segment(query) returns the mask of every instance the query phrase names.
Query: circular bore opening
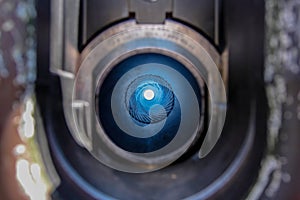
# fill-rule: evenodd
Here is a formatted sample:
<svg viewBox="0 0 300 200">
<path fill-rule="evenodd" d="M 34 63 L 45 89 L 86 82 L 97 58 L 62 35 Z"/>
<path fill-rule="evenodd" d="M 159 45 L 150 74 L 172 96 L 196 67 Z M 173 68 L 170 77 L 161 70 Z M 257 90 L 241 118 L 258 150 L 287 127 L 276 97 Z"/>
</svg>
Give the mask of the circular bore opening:
<svg viewBox="0 0 300 200">
<path fill-rule="evenodd" d="M 96 105 L 98 117 L 106 135 L 117 147 L 129 152 L 138 153 L 150 153 L 162 149 L 170 144 L 173 145 L 174 150 L 185 143 L 181 141 L 174 144 L 174 139 L 177 134 L 182 134 L 186 131 L 183 127 L 188 127 L 188 132 L 193 133 L 199 129 L 199 123 L 202 119 L 202 107 L 203 101 L 201 88 L 192 74 L 184 65 L 172 58 L 167 56 L 153 53 L 145 53 L 132 56 L 118 63 L 107 75 L 101 85 L 98 86 L 98 94 L 96 94 Z M 189 115 L 193 115 L 193 120 L 189 120 Z"/>
</svg>

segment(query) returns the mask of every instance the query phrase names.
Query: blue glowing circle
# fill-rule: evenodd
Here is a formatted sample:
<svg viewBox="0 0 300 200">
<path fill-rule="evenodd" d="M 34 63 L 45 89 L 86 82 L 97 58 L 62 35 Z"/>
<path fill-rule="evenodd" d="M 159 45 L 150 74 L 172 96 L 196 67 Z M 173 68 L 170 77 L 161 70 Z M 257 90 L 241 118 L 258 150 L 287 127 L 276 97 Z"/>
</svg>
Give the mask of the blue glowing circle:
<svg viewBox="0 0 300 200">
<path fill-rule="evenodd" d="M 172 90 L 170 85 L 164 80 L 161 77 L 152 75 L 145 75 L 140 77 L 139 77 L 132 82 L 129 86 L 126 95 L 126 102 L 128 111 L 130 115 L 133 119 L 139 123 L 148 124 L 152 123 L 156 123 L 168 117 L 174 106 L 174 94 Z M 153 92 L 153 98 L 149 99 L 145 98 L 144 92 L 148 90 Z"/>
<path fill-rule="evenodd" d="M 196 80 L 186 68 L 179 62 L 167 56 L 152 53 L 135 55 L 124 60 L 115 66 L 107 76 L 102 84 L 99 88 L 99 92 L 96 97 L 96 102 L 98 109 L 99 120 L 109 139 L 117 146 L 126 151 L 136 153 L 150 153 L 162 149 L 172 141 L 182 131 L 187 129 L 181 127 L 191 127 L 190 130 L 195 130 L 198 125 L 198 121 L 201 111 L 201 92 Z M 183 78 L 180 79 L 172 73 L 168 74 L 167 67 L 173 70 Z M 144 95 L 146 90 L 153 91 L 151 97 L 147 99 Z M 139 137 L 139 133 L 132 134 L 132 132 L 145 130 L 145 134 L 140 133 L 141 137 Z M 190 120 L 188 117 L 187 109 L 193 115 Z M 118 93 L 115 93 L 116 86 Z M 140 67 L 146 65 L 150 67 Z M 136 68 L 138 73 L 134 72 Z M 157 66 L 165 66 L 160 68 Z"/>
</svg>

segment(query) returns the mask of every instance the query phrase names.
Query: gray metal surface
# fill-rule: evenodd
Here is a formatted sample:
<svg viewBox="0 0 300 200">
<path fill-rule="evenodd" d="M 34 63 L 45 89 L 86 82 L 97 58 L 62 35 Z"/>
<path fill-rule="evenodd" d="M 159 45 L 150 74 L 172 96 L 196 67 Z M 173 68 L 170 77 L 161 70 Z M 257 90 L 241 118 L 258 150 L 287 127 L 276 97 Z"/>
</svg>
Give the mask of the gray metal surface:
<svg viewBox="0 0 300 200">
<path fill-rule="evenodd" d="M 129 16 L 129 11 L 128 4 L 127 0 L 83 0 L 81 4 L 81 15 L 82 17 L 80 22 L 81 26 L 78 32 L 81 32 L 80 39 L 82 44 L 85 44 L 98 33 L 107 27 L 107 26 L 112 24 L 121 20 L 127 19 Z"/>
<path fill-rule="evenodd" d="M 172 12 L 173 0 L 128 0 L 129 6 L 129 11 L 135 13 L 135 17 L 137 22 L 139 23 L 160 24 L 164 23 L 167 13 L 171 13 Z"/>
<path fill-rule="evenodd" d="M 74 74 L 78 55 L 78 41 L 79 19 L 79 12 L 80 0 L 69 0 L 63 1 L 59 0 L 57 1 L 51 1 L 51 14 L 52 18 L 51 23 L 51 33 L 50 64 L 50 70 L 54 73 L 56 73 L 66 78 L 73 78 L 72 73 Z"/>
<path fill-rule="evenodd" d="M 183 0 L 185 1 L 179 0 L 174 0 L 172 15 L 173 18 L 184 22 L 190 24 L 200 30 L 209 37 L 217 44 L 219 43 L 219 33 L 220 19 L 219 21 L 220 15 L 220 9 L 219 0 Z"/>
<path fill-rule="evenodd" d="M 84 46 L 94 38 L 99 32 L 104 30 L 109 26 L 118 22 L 123 21 L 129 18 L 135 19 L 138 23 L 163 24 L 166 18 L 171 19 L 178 20 L 194 27 L 200 31 L 214 43 L 218 45 L 220 42 L 220 38 L 225 37 L 220 33 L 222 6 L 221 2 L 218 0 L 184 0 L 186 1 L 178 0 L 103 0 L 99 1 L 95 0 L 83 0 L 81 4 L 81 17 L 79 31 L 80 45 Z"/>
</svg>

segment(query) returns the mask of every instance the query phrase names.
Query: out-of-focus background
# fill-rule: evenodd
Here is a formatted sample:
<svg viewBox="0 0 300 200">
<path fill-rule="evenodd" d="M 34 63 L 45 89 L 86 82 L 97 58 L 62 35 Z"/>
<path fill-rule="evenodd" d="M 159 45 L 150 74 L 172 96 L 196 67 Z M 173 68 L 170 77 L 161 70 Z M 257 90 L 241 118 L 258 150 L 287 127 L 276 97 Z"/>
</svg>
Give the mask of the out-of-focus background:
<svg viewBox="0 0 300 200">
<path fill-rule="evenodd" d="M 33 115 L 34 103 L 32 99 L 36 70 L 36 34 L 35 23 L 36 17 L 35 0 L 1 0 L 0 3 L 0 178 L 0 199 L 6 200 L 13 199 L 46 199 L 47 193 L 47 187 L 42 178 L 38 151 L 35 147 L 34 138 L 34 122 Z"/>
</svg>

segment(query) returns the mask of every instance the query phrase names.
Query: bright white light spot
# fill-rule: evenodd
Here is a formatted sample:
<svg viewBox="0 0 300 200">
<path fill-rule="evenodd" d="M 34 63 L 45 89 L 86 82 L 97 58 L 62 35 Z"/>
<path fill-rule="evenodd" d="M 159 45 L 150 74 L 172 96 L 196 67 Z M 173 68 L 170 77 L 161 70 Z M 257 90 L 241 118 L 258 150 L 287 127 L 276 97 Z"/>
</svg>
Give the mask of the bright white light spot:
<svg viewBox="0 0 300 200">
<path fill-rule="evenodd" d="M 28 161 L 24 159 L 19 159 L 16 164 L 16 174 L 18 181 L 21 185 L 24 190 L 24 192 L 28 195 L 31 200 L 47 200 L 48 198 L 48 189 L 46 184 L 43 180 L 43 178 L 41 172 L 41 167 L 36 163 L 31 163 Z"/>
<path fill-rule="evenodd" d="M 149 89 L 145 90 L 143 94 L 145 99 L 148 100 L 152 100 L 153 99 L 155 95 L 153 90 Z"/>
<path fill-rule="evenodd" d="M 26 148 L 25 145 L 21 144 L 18 144 L 14 149 L 14 154 L 16 155 L 20 155 L 25 153 L 26 152 Z"/>
<path fill-rule="evenodd" d="M 21 124 L 20 122 L 19 133 L 22 139 L 26 139 L 31 138 L 34 136 L 35 132 L 35 121 L 33 117 L 34 107 L 34 102 L 31 100 L 33 99 L 30 99 L 26 101 L 25 106 L 25 110 L 23 114 L 22 115 L 22 121 Z"/>
</svg>

